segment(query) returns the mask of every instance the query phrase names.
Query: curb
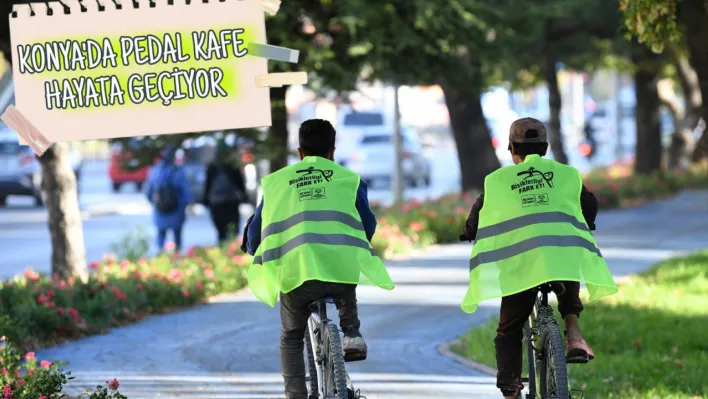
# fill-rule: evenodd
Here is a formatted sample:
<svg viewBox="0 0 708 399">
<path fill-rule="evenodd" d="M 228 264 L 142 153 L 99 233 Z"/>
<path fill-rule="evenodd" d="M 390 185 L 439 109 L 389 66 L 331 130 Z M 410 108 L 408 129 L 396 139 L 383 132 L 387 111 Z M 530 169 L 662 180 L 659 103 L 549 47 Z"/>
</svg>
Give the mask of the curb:
<svg viewBox="0 0 708 399">
<path fill-rule="evenodd" d="M 452 346 L 459 343 L 461 339 L 457 338 L 455 339 L 438 345 L 437 349 L 440 353 L 440 354 L 457 362 L 463 365 L 481 372 L 490 376 L 496 377 L 497 373 L 497 370 L 493 368 L 458 355 L 451 350 Z"/>
</svg>

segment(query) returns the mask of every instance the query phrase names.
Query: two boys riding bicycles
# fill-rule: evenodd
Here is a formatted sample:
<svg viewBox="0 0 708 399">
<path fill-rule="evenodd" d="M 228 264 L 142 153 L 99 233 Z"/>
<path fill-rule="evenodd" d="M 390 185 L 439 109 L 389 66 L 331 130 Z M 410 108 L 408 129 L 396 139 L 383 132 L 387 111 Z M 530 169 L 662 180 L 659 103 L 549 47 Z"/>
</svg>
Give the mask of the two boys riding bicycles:
<svg viewBox="0 0 708 399">
<path fill-rule="evenodd" d="M 498 369 L 497 385 L 506 398 L 517 398 L 522 388 L 521 371 L 523 327 L 532 312 L 539 286 L 549 281 L 565 281 L 566 292 L 558 296 L 560 310 L 565 320 L 568 356 L 592 359 L 594 355 L 578 330 L 578 317 L 583 308 L 579 296 L 580 282 L 586 282 L 591 301 L 615 293 L 617 289 L 590 231 L 593 227 L 598 202 L 582 184 L 579 173 L 573 168 L 542 158 L 548 147 L 544 125 L 530 117 L 512 123 L 509 147 L 516 165 L 497 170 L 485 179 L 485 189 L 470 213 L 461 240 L 476 240 L 470 261 L 470 287 L 463 301 L 462 310 L 471 314 L 483 300 L 502 296 L 501 320 L 496 340 Z M 249 285 L 255 296 L 272 307 L 281 298 L 281 361 L 287 399 L 318 398 L 316 391 L 308 397 L 303 350 L 311 302 L 331 296 L 339 311 L 341 328 L 344 333 L 343 352 L 365 360 L 367 348 L 360 333 L 355 290 L 357 284 L 375 285 L 390 291 L 394 286 L 383 263 L 374 253 L 370 243 L 377 223 L 368 205 L 365 185 L 356 174 L 333 162 L 335 132 L 330 123 L 322 120 L 308 120 L 300 128 L 300 163 L 284 168 L 263 179 L 263 200 L 247 225 L 243 248 L 255 257 L 248 274 Z"/>
</svg>

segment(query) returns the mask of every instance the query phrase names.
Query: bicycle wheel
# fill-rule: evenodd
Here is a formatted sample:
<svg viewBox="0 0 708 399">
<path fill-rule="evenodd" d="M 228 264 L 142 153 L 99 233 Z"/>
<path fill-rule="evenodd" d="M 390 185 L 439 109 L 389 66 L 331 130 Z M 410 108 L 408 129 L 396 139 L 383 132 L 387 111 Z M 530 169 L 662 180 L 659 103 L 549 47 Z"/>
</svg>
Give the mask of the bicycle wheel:
<svg viewBox="0 0 708 399">
<path fill-rule="evenodd" d="M 526 397 L 529 399 L 535 399 L 537 395 L 536 378 L 536 358 L 533 345 L 533 338 L 532 334 L 529 320 L 527 320 L 524 326 L 523 330 L 524 338 L 524 342 L 526 346 L 526 352 L 528 368 L 528 385 L 529 395 Z"/>
<path fill-rule="evenodd" d="M 324 343 L 326 350 L 325 358 L 324 383 L 324 391 L 327 399 L 333 398 L 338 399 L 348 399 L 347 384 L 347 374 L 345 368 L 344 355 L 339 332 L 336 326 L 332 324 L 328 324 L 325 329 L 324 339 Z"/>
<path fill-rule="evenodd" d="M 307 357 L 308 371 L 310 383 L 310 395 L 318 395 L 318 379 L 317 370 L 315 364 L 315 358 L 309 333 L 309 325 L 305 332 L 305 342 L 307 353 Z"/>
<path fill-rule="evenodd" d="M 540 369 L 540 392 L 542 398 L 570 399 L 569 392 L 569 386 L 567 374 L 567 367 L 565 357 L 565 347 L 563 341 L 563 337 L 557 324 L 548 324 L 543 326 L 541 333 L 541 340 L 542 346 L 541 351 L 543 359 L 542 366 Z"/>
</svg>

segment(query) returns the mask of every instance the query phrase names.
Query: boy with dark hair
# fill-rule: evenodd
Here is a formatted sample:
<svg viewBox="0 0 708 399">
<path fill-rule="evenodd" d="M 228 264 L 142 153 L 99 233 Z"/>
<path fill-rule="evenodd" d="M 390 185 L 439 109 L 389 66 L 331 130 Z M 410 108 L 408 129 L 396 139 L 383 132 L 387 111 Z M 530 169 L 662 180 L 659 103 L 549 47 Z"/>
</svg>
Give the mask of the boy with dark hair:
<svg viewBox="0 0 708 399">
<path fill-rule="evenodd" d="M 394 287 L 383 263 L 374 253 L 370 243 L 376 228 L 376 220 L 369 207 L 366 186 L 356 174 L 334 162 L 335 131 L 329 121 L 313 119 L 303 122 L 299 131 L 300 146 L 298 150 L 301 161 L 271 174 L 262 180 L 263 198 L 247 226 L 245 250 L 255 258 L 248 272 L 249 286 L 256 297 L 272 307 L 280 296 L 281 326 L 281 361 L 287 399 L 308 399 L 303 351 L 307 321 L 310 314 L 309 304 L 318 299 L 331 297 L 339 310 L 340 326 L 344 334 L 343 347 L 346 354 L 355 353 L 358 361 L 366 358 L 367 346 L 360 332 L 356 294 L 356 284 L 374 285 L 390 290 Z"/>
</svg>

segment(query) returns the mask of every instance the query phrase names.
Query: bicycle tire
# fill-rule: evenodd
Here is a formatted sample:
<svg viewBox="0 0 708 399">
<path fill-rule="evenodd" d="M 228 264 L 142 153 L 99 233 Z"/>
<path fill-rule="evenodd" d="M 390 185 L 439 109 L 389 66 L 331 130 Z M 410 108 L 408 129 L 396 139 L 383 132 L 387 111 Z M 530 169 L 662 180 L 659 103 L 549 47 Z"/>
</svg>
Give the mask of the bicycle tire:
<svg viewBox="0 0 708 399">
<path fill-rule="evenodd" d="M 336 326 L 332 324 L 328 324 L 325 329 L 324 339 L 327 351 L 325 355 L 324 386 L 324 391 L 327 398 L 348 399 L 347 382 L 347 375 L 345 367 L 344 355 L 339 332 Z"/>
<path fill-rule="evenodd" d="M 307 353 L 307 357 L 308 371 L 310 379 L 310 395 L 318 395 L 318 379 L 317 370 L 315 364 L 315 359 L 311 341 L 310 342 L 310 338 L 309 325 L 305 331 L 305 342 Z"/>
<path fill-rule="evenodd" d="M 542 398 L 570 399 L 568 378 L 567 373 L 567 366 L 565 356 L 565 347 L 563 341 L 563 336 L 557 324 L 547 324 L 542 327 L 541 337 L 543 360 L 540 372 L 540 392 Z M 555 396 L 550 396 L 554 393 L 549 391 L 549 383 L 551 379 L 555 388 Z"/>
<path fill-rule="evenodd" d="M 536 358 L 534 354 L 533 342 L 530 340 L 533 338 L 531 332 L 530 322 L 528 319 L 524 325 L 523 331 L 527 353 L 528 372 L 529 376 L 528 386 L 529 394 L 528 399 L 536 399 L 537 392 L 536 381 Z"/>
</svg>

